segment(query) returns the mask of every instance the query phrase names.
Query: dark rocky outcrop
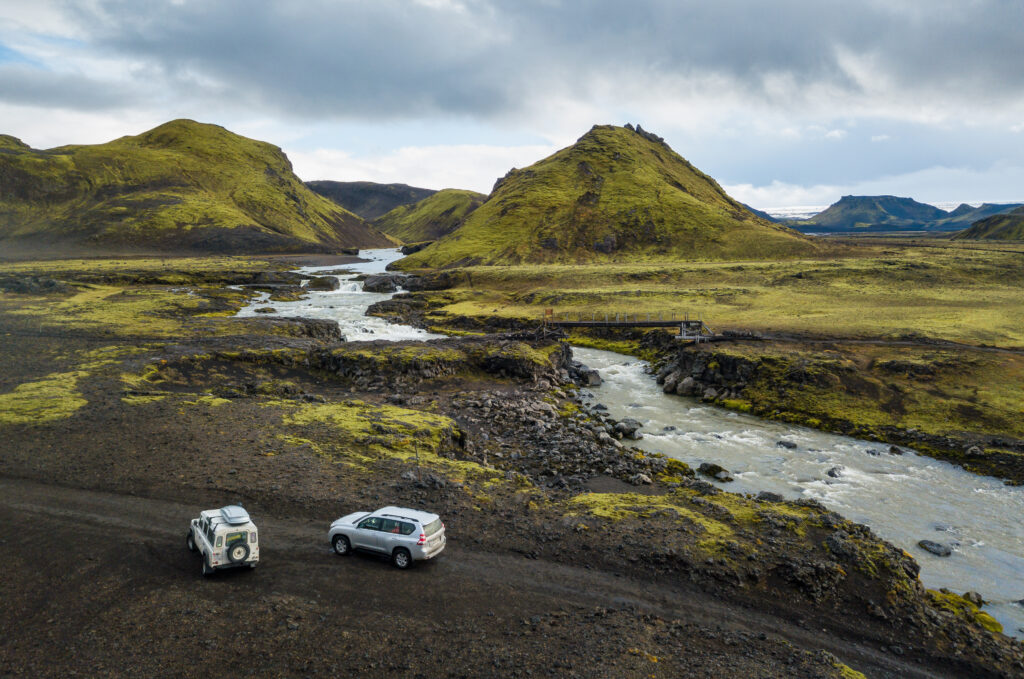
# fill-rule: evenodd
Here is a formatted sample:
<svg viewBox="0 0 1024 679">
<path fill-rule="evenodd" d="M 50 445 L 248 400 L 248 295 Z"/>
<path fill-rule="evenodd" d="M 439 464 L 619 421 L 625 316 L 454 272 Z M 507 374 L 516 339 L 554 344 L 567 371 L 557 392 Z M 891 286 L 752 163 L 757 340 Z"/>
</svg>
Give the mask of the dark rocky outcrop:
<svg viewBox="0 0 1024 679">
<path fill-rule="evenodd" d="M 340 286 L 339 280 L 335 277 L 331 276 L 323 276 L 310 279 L 306 287 L 311 290 L 328 291 L 338 290 Z"/>
</svg>

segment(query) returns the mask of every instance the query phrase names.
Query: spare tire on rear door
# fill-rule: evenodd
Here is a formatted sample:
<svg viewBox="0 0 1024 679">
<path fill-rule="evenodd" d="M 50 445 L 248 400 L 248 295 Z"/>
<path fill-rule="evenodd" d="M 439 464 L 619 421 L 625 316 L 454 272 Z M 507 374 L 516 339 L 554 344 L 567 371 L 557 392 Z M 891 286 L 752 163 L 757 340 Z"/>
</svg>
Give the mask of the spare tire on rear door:
<svg viewBox="0 0 1024 679">
<path fill-rule="evenodd" d="M 250 553 L 249 547 L 247 543 L 243 541 L 238 541 L 229 545 L 228 548 L 227 553 L 229 561 L 236 564 L 244 562 L 248 557 Z"/>
</svg>

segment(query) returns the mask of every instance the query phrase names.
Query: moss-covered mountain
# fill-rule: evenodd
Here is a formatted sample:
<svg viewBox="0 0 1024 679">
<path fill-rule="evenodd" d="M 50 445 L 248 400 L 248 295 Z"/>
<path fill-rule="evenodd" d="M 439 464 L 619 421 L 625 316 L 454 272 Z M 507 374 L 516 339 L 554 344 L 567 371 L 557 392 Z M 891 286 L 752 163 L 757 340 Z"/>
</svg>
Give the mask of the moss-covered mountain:
<svg viewBox="0 0 1024 679">
<path fill-rule="evenodd" d="M 953 237 L 958 240 L 972 240 L 976 239 L 991 240 L 1024 240 L 1024 207 L 1019 207 L 1008 213 L 993 216 L 977 221 L 968 229 Z"/>
<path fill-rule="evenodd" d="M 450 233 L 460 226 L 466 218 L 486 200 L 487 196 L 473 191 L 456 189 L 444 189 L 412 205 L 399 206 L 373 222 L 373 226 L 385 233 L 408 243 L 436 240 Z"/>
<path fill-rule="evenodd" d="M 714 180 L 691 165 L 655 135 L 634 127 L 595 126 L 574 144 L 524 169 L 511 171 L 496 183 L 489 197 L 459 228 L 426 248 L 400 261 L 401 268 L 544 262 L 745 259 L 803 256 L 817 251 L 817 244 L 790 229 L 761 220 L 727 194 Z"/>
<path fill-rule="evenodd" d="M 326 180 L 306 181 L 307 186 L 314 191 L 368 221 L 376 219 L 399 206 L 414 204 L 434 194 L 435 190 L 415 187 L 400 183 L 384 184 L 366 181 L 344 182 Z"/>
<path fill-rule="evenodd" d="M 103 144 L 34 150 L 10 136 L 0 137 L 0 243 L 9 247 L 130 249 L 137 250 L 192 250 L 222 252 L 321 251 L 350 247 L 388 246 L 391 241 L 355 215 L 309 190 L 294 174 L 289 160 L 278 147 L 231 133 L 222 127 L 177 119 L 137 136 L 128 136 Z"/>
</svg>

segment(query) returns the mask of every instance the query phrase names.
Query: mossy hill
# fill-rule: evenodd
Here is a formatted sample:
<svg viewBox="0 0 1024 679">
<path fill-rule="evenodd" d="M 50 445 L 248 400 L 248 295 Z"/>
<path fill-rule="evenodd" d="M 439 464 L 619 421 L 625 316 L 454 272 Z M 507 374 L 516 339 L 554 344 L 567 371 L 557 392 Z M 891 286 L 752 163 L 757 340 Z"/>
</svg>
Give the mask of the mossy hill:
<svg viewBox="0 0 1024 679">
<path fill-rule="evenodd" d="M 326 251 L 349 247 L 389 246 L 389 239 L 366 224 L 362 219 L 307 189 L 293 173 L 290 161 L 278 147 L 231 133 L 222 127 L 177 119 L 142 134 L 95 145 L 74 145 L 45 150 L 34 150 L 12 137 L 0 137 L 0 243 L 9 248 L 169 251 L 185 250 L 242 253 L 285 251 Z"/>
<path fill-rule="evenodd" d="M 373 227 L 406 243 L 415 243 L 436 240 L 450 233 L 460 226 L 466 218 L 486 200 L 487 196 L 469 190 L 451 189 L 444 189 L 414 204 L 397 207 L 373 222 Z"/>
<path fill-rule="evenodd" d="M 996 215 L 977 221 L 967 230 L 953 237 L 958 240 L 1019 240 L 1024 241 L 1024 207 L 1020 207 L 1008 213 Z"/>
<path fill-rule="evenodd" d="M 727 194 L 716 182 L 686 161 L 655 135 L 634 127 L 595 126 L 574 144 L 524 169 L 514 169 L 497 182 L 489 197 L 457 230 L 397 264 L 402 268 L 550 262 L 757 259 L 804 256 L 819 248 L 813 241 L 789 229 L 761 220 Z"/>
<path fill-rule="evenodd" d="M 414 204 L 434 194 L 434 190 L 409 186 L 401 183 L 383 184 L 366 181 L 344 182 L 326 180 L 306 181 L 306 185 L 312 190 L 368 221 L 374 220 L 399 206 Z"/>
<path fill-rule="evenodd" d="M 1018 204 L 984 204 L 976 208 L 963 203 L 950 213 L 931 205 L 919 202 L 911 198 L 892 196 L 843 196 L 839 201 L 820 213 L 806 220 L 789 220 L 784 223 L 798 230 L 806 232 L 826 231 L 837 232 L 935 231 L 955 231 L 963 229 L 980 219 L 1013 210 Z"/>
</svg>

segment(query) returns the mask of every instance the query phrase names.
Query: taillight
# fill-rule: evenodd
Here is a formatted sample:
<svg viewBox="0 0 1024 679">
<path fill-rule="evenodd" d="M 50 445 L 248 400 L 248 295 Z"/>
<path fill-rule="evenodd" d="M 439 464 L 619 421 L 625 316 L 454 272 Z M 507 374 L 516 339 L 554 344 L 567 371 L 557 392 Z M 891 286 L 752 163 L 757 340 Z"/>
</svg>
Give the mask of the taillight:
<svg viewBox="0 0 1024 679">
<path fill-rule="evenodd" d="M 415 544 L 420 545 L 424 545 L 426 541 L 426 537 L 424 533 L 421 533 L 419 536 L 418 542 Z"/>
</svg>

